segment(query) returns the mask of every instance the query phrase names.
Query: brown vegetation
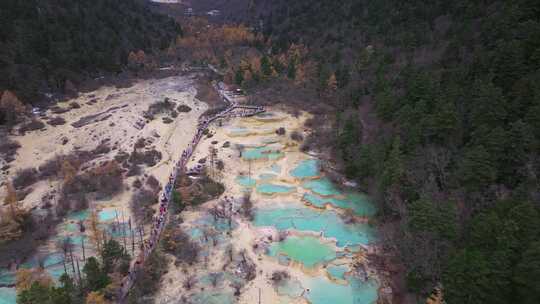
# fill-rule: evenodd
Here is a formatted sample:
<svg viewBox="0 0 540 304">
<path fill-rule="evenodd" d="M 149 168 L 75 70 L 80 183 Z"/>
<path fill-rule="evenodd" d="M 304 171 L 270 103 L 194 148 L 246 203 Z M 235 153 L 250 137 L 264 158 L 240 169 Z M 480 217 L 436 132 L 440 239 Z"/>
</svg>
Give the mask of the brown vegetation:
<svg viewBox="0 0 540 304">
<path fill-rule="evenodd" d="M 19 129 L 20 134 L 23 135 L 27 132 L 38 130 L 45 128 L 45 124 L 42 122 L 36 119 L 34 119 L 29 122 L 22 125 Z"/>
<path fill-rule="evenodd" d="M 19 143 L 8 138 L 2 134 L 0 134 L 0 157 L 1 157 L 8 163 L 14 160 L 17 153 L 17 151 L 21 146 Z"/>
<path fill-rule="evenodd" d="M 182 104 L 178 106 L 176 110 L 178 111 L 176 112 L 185 113 L 190 112 L 192 110 L 191 107 L 190 107 L 186 105 Z"/>
<path fill-rule="evenodd" d="M 272 274 L 271 278 L 272 282 L 274 285 L 278 285 L 281 283 L 290 279 L 290 274 L 286 271 L 281 270 L 279 271 L 274 271 Z"/>
<path fill-rule="evenodd" d="M 15 175 L 13 179 L 13 186 L 18 190 L 23 189 L 33 184 L 38 181 L 38 173 L 36 169 L 34 168 L 26 168 L 28 169 L 19 170 L 19 171 L 15 173 Z"/>
<path fill-rule="evenodd" d="M 23 103 L 19 100 L 15 94 L 7 90 L 2 93 L 0 100 L 0 125 L 5 124 L 9 126 L 13 126 L 14 124 L 18 122 L 25 112 L 26 108 Z"/>
<path fill-rule="evenodd" d="M 298 131 L 293 131 L 290 136 L 292 140 L 299 142 L 301 142 L 303 139 L 302 133 L 301 135 Z"/>
<path fill-rule="evenodd" d="M 143 117 L 147 119 L 152 120 L 154 119 L 156 115 L 163 114 L 165 113 L 170 114 L 175 109 L 176 103 L 170 101 L 169 98 L 166 98 L 162 101 L 158 101 L 151 104 L 149 106 L 148 110 L 143 113 Z"/>
<path fill-rule="evenodd" d="M 67 195 L 78 193 L 94 193 L 97 199 L 102 199 L 113 195 L 123 190 L 123 181 L 122 170 L 116 162 L 117 161 L 108 161 L 102 165 L 87 172 L 74 176 L 72 180 L 66 182 L 63 188 L 63 193 Z"/>
<path fill-rule="evenodd" d="M 130 201 L 130 207 L 137 223 L 144 224 L 150 223 L 155 212 L 152 207 L 157 201 L 157 193 L 143 188 L 134 193 Z"/>
<path fill-rule="evenodd" d="M 242 199 L 242 204 L 239 210 L 239 213 L 246 219 L 250 221 L 254 220 L 253 202 L 252 202 L 250 193 L 245 193 Z"/>
<path fill-rule="evenodd" d="M 57 117 L 52 118 L 46 122 L 48 123 L 48 124 L 52 126 L 63 125 L 66 123 L 65 119 L 61 117 L 57 116 Z"/>
<path fill-rule="evenodd" d="M 164 232 L 163 235 L 162 245 L 164 250 L 169 253 L 173 254 L 176 258 L 176 264 L 185 263 L 189 265 L 192 265 L 198 261 L 199 254 L 201 249 L 199 245 L 195 242 L 191 240 L 190 236 L 180 227 L 171 222 L 171 223 Z"/>
</svg>

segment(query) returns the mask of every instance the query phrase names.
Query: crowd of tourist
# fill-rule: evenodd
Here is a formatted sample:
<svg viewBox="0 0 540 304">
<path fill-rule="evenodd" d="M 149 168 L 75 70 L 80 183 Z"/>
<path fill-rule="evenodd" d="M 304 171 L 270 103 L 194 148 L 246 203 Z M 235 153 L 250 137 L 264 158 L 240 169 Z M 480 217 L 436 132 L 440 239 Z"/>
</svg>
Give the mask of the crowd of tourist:
<svg viewBox="0 0 540 304">
<path fill-rule="evenodd" d="M 154 219 L 151 230 L 150 238 L 142 242 L 139 254 L 131 266 L 127 276 L 126 276 L 121 284 L 121 291 L 120 300 L 124 300 L 125 296 L 133 284 L 136 277 L 136 273 L 141 269 L 145 259 L 149 256 L 158 242 L 161 233 L 165 225 L 166 219 L 168 214 L 169 204 L 178 174 L 183 171 L 205 131 L 211 123 L 217 119 L 233 116 L 237 116 L 241 117 L 250 116 L 264 112 L 264 108 L 260 106 L 241 106 L 234 102 L 224 98 L 229 102 L 229 106 L 224 110 L 210 118 L 205 117 L 200 120 L 198 125 L 196 134 L 188 146 L 183 152 L 173 171 L 170 175 L 159 200 L 159 213 Z M 239 113 L 231 113 L 236 109 L 240 109 Z"/>
</svg>

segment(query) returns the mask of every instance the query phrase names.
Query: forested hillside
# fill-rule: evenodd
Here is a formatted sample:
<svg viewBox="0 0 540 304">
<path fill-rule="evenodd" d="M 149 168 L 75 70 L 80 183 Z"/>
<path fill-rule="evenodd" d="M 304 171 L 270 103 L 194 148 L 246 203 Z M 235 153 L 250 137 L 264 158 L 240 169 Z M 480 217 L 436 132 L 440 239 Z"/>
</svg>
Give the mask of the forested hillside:
<svg viewBox="0 0 540 304">
<path fill-rule="evenodd" d="M 66 80 L 77 82 L 86 76 L 119 71 L 127 61 L 129 52 L 140 50 L 147 52 L 166 48 L 180 32 L 180 27 L 171 19 L 151 12 L 143 0 L 95 0 L 91 1 L 79 0 L 1 0 L 0 8 L 0 92 L 7 89 L 14 91 L 23 102 L 39 101 L 43 97 L 42 93 L 64 88 Z"/>
<path fill-rule="evenodd" d="M 272 59 L 291 51 L 291 45 L 304 45 L 307 50 L 304 59 L 288 62 L 288 78 L 302 77 L 302 87 L 317 92 L 323 101 L 333 106 L 339 135 L 336 141 L 337 153 L 344 161 L 346 174 L 371 190 L 380 208 L 381 230 L 389 251 L 395 252 L 407 270 L 407 288 L 424 295 L 441 282 L 447 303 L 540 303 L 540 154 L 540 2 L 531 0 L 497 1 L 300 0 L 290 1 L 273 1 L 274 9 L 265 26 L 265 34 L 272 42 Z M 366 110 L 376 113 L 376 119 L 366 120 Z M 278 66 L 280 62 L 265 59 L 266 65 Z"/>
</svg>

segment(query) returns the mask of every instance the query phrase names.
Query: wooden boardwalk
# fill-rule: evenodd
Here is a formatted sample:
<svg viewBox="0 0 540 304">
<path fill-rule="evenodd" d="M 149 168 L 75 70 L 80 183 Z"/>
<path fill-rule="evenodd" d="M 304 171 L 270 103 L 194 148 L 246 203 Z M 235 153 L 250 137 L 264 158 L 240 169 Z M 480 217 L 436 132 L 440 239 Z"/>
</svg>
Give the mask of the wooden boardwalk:
<svg viewBox="0 0 540 304">
<path fill-rule="evenodd" d="M 239 105 L 220 90 L 218 89 L 219 95 L 228 103 L 228 107 L 219 113 L 209 118 L 201 117 L 199 121 L 197 132 L 188 146 L 184 151 L 170 174 L 168 182 L 160 194 L 159 199 L 159 215 L 152 224 L 151 229 L 150 237 L 145 240 L 141 246 L 142 247 L 138 255 L 132 260 L 128 274 L 123 278 L 119 292 L 118 299 L 118 303 L 124 303 L 130 290 L 133 286 L 139 273 L 143 268 L 146 260 L 157 246 L 161 235 L 166 225 L 169 214 L 169 203 L 171 200 L 172 194 L 177 178 L 187 171 L 186 166 L 200 141 L 204 135 L 204 131 L 209 127 L 211 123 L 219 119 L 233 117 L 246 117 L 265 112 L 264 108 L 259 106 Z"/>
</svg>

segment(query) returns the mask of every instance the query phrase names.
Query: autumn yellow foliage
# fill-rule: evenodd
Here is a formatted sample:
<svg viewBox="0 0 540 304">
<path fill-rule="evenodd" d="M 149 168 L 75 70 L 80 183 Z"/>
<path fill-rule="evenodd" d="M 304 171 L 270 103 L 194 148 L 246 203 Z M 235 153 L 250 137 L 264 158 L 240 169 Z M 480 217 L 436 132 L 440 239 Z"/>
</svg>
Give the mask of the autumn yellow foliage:
<svg viewBox="0 0 540 304">
<path fill-rule="evenodd" d="M 19 292 L 29 289 L 34 282 L 36 282 L 45 287 L 49 287 L 53 285 L 53 281 L 49 274 L 42 268 L 34 268 L 30 269 L 19 269 L 16 274 L 16 290 Z"/>
<path fill-rule="evenodd" d="M 86 304 L 105 304 L 110 303 L 105 299 L 104 295 L 99 292 L 95 291 L 93 291 L 88 294 L 85 301 Z"/>
<path fill-rule="evenodd" d="M 12 91 L 6 90 L 1 94 L 0 103 L 0 111 L 3 115 L 8 123 L 16 123 L 17 119 L 26 109 L 24 105 L 17 97 Z"/>
</svg>

